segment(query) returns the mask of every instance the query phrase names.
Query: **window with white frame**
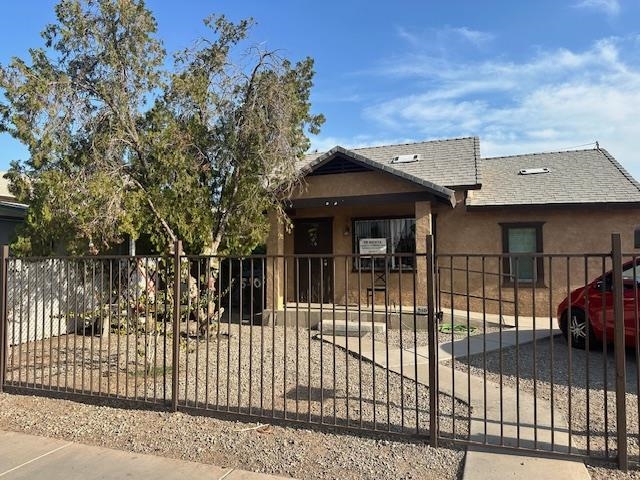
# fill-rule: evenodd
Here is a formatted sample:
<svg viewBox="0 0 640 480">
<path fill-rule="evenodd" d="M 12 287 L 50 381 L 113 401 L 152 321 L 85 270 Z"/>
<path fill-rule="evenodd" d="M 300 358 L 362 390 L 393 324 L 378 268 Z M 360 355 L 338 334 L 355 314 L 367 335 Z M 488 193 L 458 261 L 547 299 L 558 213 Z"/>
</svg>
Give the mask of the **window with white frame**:
<svg viewBox="0 0 640 480">
<path fill-rule="evenodd" d="M 372 219 L 359 219 L 353 220 L 353 252 L 360 254 L 360 239 L 386 239 L 386 254 L 415 254 L 415 218 L 374 218 Z M 375 256 L 369 257 L 365 256 L 360 257 L 360 266 L 356 260 L 354 264 L 354 269 L 371 270 L 373 265 L 373 270 L 396 269 L 412 269 L 414 265 L 414 255 L 399 255 Z"/>
</svg>

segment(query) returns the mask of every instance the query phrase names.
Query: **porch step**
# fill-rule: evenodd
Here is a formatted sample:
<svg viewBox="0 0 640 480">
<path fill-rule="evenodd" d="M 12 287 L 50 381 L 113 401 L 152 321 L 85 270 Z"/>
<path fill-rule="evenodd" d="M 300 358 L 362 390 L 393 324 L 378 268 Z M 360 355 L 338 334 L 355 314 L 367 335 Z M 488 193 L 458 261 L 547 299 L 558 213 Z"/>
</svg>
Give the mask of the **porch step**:
<svg viewBox="0 0 640 480">
<path fill-rule="evenodd" d="M 328 334 L 344 336 L 353 336 L 364 335 L 372 332 L 377 333 L 384 333 L 386 330 L 386 324 L 381 322 L 367 323 L 362 323 L 340 320 L 323 320 L 315 327 L 324 334 Z"/>
</svg>

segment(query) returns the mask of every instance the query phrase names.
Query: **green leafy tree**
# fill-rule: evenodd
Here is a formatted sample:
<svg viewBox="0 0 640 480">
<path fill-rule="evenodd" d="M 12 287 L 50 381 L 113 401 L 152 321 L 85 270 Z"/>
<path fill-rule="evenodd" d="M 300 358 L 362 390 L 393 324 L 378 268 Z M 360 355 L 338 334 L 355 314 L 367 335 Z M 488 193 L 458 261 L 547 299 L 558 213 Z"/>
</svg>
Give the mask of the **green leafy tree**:
<svg viewBox="0 0 640 480">
<path fill-rule="evenodd" d="M 159 251 L 166 248 L 179 238 L 189 252 L 246 253 L 263 240 L 269 227 L 264 213 L 268 208 L 281 212 L 281 202 L 298 182 L 296 163 L 309 146 L 305 132 L 316 133 L 324 118 L 310 113 L 309 97 L 314 70 L 311 58 L 294 64 L 272 51 L 245 45 L 251 20 L 233 24 L 220 15 L 204 21 L 211 29 L 211 38 L 200 39 L 193 48 L 175 54 L 175 68 L 165 69 L 165 51 L 156 36 L 156 22 L 142 0 L 62 0 L 56 7 L 57 22 L 44 28 L 44 47 L 30 50 L 30 62 L 15 58 L 8 66 L 0 66 L 0 87 L 6 100 L 0 104 L 0 131 L 6 131 L 29 147 L 30 157 L 25 163 L 13 162 L 8 176 L 17 199 L 30 205 L 25 226 L 14 247 L 21 254 L 50 254 L 54 244 L 63 245 L 68 252 L 103 251 L 123 240 L 125 233 L 135 238 L 148 234 Z"/>
</svg>

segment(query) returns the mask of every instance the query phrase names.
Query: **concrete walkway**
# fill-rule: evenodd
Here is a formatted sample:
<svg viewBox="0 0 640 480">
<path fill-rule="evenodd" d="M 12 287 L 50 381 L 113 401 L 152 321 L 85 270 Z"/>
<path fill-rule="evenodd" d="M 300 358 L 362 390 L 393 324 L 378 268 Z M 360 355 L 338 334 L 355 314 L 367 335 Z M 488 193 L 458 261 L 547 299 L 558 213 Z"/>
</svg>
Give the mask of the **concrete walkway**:
<svg viewBox="0 0 640 480">
<path fill-rule="evenodd" d="M 124 478 L 158 480 L 274 480 L 283 478 L 229 468 L 225 468 L 149 455 L 139 454 L 99 447 L 87 446 L 76 443 L 13 432 L 0 431 L 0 479 L 58 480 L 85 479 L 119 480 Z"/>
<path fill-rule="evenodd" d="M 546 479 L 569 478 L 578 480 L 591 478 L 581 461 L 540 458 L 506 453 L 493 447 L 501 445 L 534 449 L 543 451 L 568 452 L 568 431 L 566 421 L 561 413 L 552 409 L 549 401 L 538 399 L 536 406 L 532 395 L 488 381 L 484 383 L 483 378 L 440 364 L 438 368 L 440 392 L 455 397 L 471 406 L 470 440 L 487 445 L 480 447 L 468 447 L 463 480 L 506 478 L 527 478 Z M 364 358 L 392 371 L 428 386 L 428 353 L 426 347 L 418 347 L 417 351 L 397 348 L 389 350 L 387 365 L 386 343 L 356 338 L 324 335 L 323 339 Z M 439 345 L 439 362 L 474 354 L 492 351 L 522 343 L 549 338 L 551 331 L 523 327 L 516 330 L 505 330 L 501 338 L 495 338 L 495 334 L 479 335 Z"/>
</svg>

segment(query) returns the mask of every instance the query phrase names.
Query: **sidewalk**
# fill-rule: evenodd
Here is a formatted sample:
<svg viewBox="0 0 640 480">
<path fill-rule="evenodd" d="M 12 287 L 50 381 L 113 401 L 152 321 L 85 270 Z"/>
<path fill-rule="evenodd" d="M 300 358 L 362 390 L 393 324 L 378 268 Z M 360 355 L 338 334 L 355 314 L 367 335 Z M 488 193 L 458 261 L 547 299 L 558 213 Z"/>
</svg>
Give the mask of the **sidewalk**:
<svg viewBox="0 0 640 480">
<path fill-rule="evenodd" d="M 84 445 L 71 442 L 13 432 L 0 431 L 0 478 L 10 480 L 26 479 L 33 480 L 62 480 L 85 479 L 118 480 L 126 478 L 157 480 L 223 480 L 275 480 L 284 478 L 274 476 L 172 459 Z"/>
<path fill-rule="evenodd" d="M 535 409 L 532 395 L 487 381 L 480 377 L 469 375 L 462 371 L 452 376 L 452 367 L 438 365 L 439 392 L 450 395 L 470 405 L 472 409 L 470 440 L 487 445 L 482 447 L 469 447 L 466 456 L 463 480 L 486 480 L 498 478 L 526 479 L 531 478 L 541 479 L 569 478 L 573 480 L 586 480 L 590 477 L 582 461 L 532 457 L 510 453 L 494 448 L 502 445 L 560 452 L 568 451 L 568 429 L 563 415 L 557 411 L 553 412 L 550 404 L 539 399 Z M 426 347 L 418 347 L 418 351 L 404 349 L 408 354 L 401 355 L 400 348 L 390 349 L 387 356 L 385 343 L 362 339 L 325 335 L 322 339 L 355 354 L 403 376 L 428 386 L 428 353 Z M 472 354 L 497 350 L 514 345 L 548 337 L 552 332 L 529 328 L 520 328 L 516 337 L 514 330 L 502 337 L 500 343 L 479 335 L 454 342 L 446 342 L 439 345 L 439 360 L 443 361 L 466 356 L 468 351 Z"/>
</svg>

